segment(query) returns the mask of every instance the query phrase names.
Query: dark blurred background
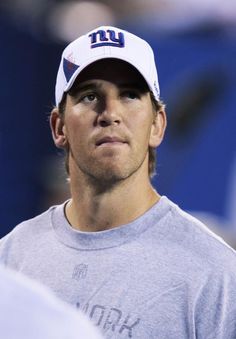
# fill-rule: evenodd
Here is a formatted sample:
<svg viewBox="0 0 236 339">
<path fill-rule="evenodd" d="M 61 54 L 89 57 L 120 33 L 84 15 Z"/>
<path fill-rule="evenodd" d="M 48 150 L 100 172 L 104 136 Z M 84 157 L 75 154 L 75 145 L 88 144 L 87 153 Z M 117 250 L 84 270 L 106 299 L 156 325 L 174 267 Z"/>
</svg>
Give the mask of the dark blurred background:
<svg viewBox="0 0 236 339">
<path fill-rule="evenodd" d="M 43 211 L 53 204 L 62 203 L 68 196 L 68 190 L 62 157 L 53 145 L 48 122 L 48 116 L 54 103 L 54 86 L 61 53 L 66 44 L 81 34 L 102 24 L 115 25 L 139 35 L 149 41 L 153 47 L 158 67 L 162 98 L 167 105 L 168 121 L 168 130 L 164 141 L 157 153 L 157 174 L 152 181 L 159 192 L 167 196 L 208 224 L 234 246 L 236 237 L 236 4 L 235 0 L 181 0 L 157 0 L 103 1 L 10 0 L 0 3 L 0 72 L 1 76 L 0 107 L 1 120 L 0 129 L 0 189 L 0 237 L 6 234 L 18 223 Z"/>
</svg>

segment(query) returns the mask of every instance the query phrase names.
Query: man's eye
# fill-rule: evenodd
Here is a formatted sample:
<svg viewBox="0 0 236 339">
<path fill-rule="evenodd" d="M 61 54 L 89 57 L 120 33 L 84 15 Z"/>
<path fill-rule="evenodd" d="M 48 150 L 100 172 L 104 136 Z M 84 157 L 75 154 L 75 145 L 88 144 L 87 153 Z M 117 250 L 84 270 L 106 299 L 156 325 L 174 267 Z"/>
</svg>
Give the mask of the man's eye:
<svg viewBox="0 0 236 339">
<path fill-rule="evenodd" d="M 133 100 L 139 98 L 139 96 L 137 92 L 133 91 L 126 91 L 122 93 L 122 97 L 123 97 Z"/>
<path fill-rule="evenodd" d="M 84 103 L 89 103 L 94 102 L 97 98 L 95 94 L 86 94 L 88 95 L 84 95 L 81 99 L 81 101 L 86 102 Z"/>
</svg>

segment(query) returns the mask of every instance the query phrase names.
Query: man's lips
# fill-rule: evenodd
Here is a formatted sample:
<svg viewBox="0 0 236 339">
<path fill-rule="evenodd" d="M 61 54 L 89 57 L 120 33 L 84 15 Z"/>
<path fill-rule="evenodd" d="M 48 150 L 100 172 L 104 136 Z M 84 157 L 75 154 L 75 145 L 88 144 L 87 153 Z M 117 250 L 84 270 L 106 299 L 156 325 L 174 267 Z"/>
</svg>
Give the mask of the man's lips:
<svg viewBox="0 0 236 339">
<path fill-rule="evenodd" d="M 113 145 L 118 144 L 123 144 L 127 143 L 124 139 L 119 137 L 113 136 L 106 136 L 101 138 L 96 141 L 96 146 L 100 146 L 105 144 L 106 146 L 106 144 L 110 145 L 115 144 Z"/>
</svg>

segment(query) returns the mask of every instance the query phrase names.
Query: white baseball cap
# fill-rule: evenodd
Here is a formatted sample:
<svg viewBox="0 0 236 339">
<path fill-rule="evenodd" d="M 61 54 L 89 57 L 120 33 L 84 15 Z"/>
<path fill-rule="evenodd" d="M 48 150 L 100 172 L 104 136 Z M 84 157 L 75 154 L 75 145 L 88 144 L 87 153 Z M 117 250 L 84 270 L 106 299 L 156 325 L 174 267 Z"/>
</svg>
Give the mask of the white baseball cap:
<svg viewBox="0 0 236 339">
<path fill-rule="evenodd" d="M 144 40 L 133 34 L 119 28 L 108 26 L 101 26 L 78 38 L 69 44 L 63 51 L 61 60 L 57 76 L 55 92 L 56 106 L 58 106 L 62 99 L 64 92 L 67 92 L 72 86 L 77 77 L 84 68 L 96 61 L 107 58 L 116 58 L 127 62 L 135 67 L 142 75 L 157 101 L 160 99 L 160 92 L 157 71 L 153 51 L 150 45 Z"/>
</svg>

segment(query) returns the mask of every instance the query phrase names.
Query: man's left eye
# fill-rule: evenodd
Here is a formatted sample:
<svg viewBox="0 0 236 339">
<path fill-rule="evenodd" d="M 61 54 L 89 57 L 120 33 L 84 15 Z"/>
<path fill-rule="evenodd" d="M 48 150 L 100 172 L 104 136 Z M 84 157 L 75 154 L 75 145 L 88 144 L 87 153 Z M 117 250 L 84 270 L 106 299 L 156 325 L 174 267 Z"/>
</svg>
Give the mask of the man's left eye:
<svg viewBox="0 0 236 339">
<path fill-rule="evenodd" d="M 123 92 L 122 95 L 122 96 L 127 98 L 129 99 L 133 99 L 131 100 L 135 99 L 139 98 L 139 97 L 138 93 L 137 93 L 133 91 L 125 91 L 127 92 Z"/>
</svg>

